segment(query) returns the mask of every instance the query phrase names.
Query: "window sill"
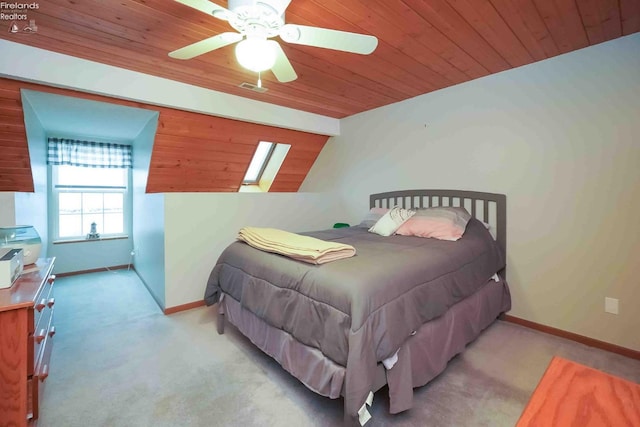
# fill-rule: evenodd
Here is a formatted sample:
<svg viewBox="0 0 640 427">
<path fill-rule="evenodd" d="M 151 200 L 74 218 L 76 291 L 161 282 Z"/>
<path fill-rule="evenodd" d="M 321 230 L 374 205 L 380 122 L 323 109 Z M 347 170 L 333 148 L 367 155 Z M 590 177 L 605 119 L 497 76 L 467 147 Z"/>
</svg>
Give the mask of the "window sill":
<svg viewBox="0 0 640 427">
<path fill-rule="evenodd" d="M 239 189 L 238 192 L 243 193 L 261 193 L 265 192 L 264 190 L 259 187 L 259 185 L 249 184 L 242 184 Z"/>
<path fill-rule="evenodd" d="M 59 244 L 78 243 L 91 242 L 95 242 L 111 240 L 116 240 L 129 239 L 128 235 L 123 235 L 121 236 L 117 236 L 103 237 L 96 239 L 77 239 L 61 240 L 57 240 L 53 241 L 53 245 Z"/>
</svg>

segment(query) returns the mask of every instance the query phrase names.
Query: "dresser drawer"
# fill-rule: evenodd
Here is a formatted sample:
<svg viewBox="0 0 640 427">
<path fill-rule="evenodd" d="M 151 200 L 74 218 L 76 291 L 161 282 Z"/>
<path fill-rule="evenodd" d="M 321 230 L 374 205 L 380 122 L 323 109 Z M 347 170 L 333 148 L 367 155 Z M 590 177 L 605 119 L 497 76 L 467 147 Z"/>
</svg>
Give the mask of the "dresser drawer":
<svg viewBox="0 0 640 427">
<path fill-rule="evenodd" d="M 35 371 L 32 378 L 31 389 L 31 411 L 32 419 L 36 420 L 39 416 L 39 402 L 45 386 L 46 380 L 49 374 L 51 352 L 52 350 L 54 340 L 52 336 L 47 335 L 42 344 L 42 348 L 36 363 Z"/>
<path fill-rule="evenodd" d="M 55 302 L 53 291 L 53 281 L 43 288 L 39 302 L 35 304 L 33 317 L 34 323 L 34 327 L 28 338 L 27 375 L 33 375 L 35 365 L 42 347 L 43 342 L 46 336 L 55 334 L 55 328 L 52 321 Z"/>
<path fill-rule="evenodd" d="M 32 349 L 34 357 L 28 359 L 32 366 L 27 368 L 30 375 L 34 374 L 33 368 L 39 359 L 42 351 L 43 351 L 45 342 L 48 338 L 52 338 L 55 334 L 55 328 L 53 320 L 53 315 L 54 309 L 48 307 L 43 313 L 32 337 Z"/>
<path fill-rule="evenodd" d="M 32 333 L 34 332 L 36 328 L 45 308 L 53 305 L 54 301 L 53 290 L 53 286 L 55 279 L 55 275 L 50 275 L 47 280 L 45 284 L 40 291 L 35 297 L 34 310 L 34 314 L 33 323 L 29 325 L 29 332 Z"/>
</svg>

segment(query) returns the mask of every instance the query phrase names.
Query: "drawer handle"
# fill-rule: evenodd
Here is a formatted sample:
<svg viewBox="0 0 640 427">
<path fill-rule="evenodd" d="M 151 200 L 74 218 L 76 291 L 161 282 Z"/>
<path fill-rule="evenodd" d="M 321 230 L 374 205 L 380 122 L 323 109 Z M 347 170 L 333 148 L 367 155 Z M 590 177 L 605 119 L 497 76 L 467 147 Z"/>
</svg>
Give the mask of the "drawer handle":
<svg viewBox="0 0 640 427">
<path fill-rule="evenodd" d="M 35 307 L 35 309 L 39 312 L 40 312 L 46 307 L 47 303 L 46 299 L 42 299 Z"/>
<path fill-rule="evenodd" d="M 54 336 L 56 332 L 55 327 L 56 326 L 51 326 L 49 332 L 49 336 L 52 337 Z"/>
<path fill-rule="evenodd" d="M 47 334 L 47 332 L 45 329 L 41 329 L 39 333 L 35 338 L 35 341 L 39 344 L 44 340 Z"/>
<path fill-rule="evenodd" d="M 49 368 L 48 364 L 43 365 L 43 366 L 39 376 L 41 382 L 45 382 L 44 381 L 48 376 L 49 372 Z"/>
<path fill-rule="evenodd" d="M 50 284 L 53 284 L 54 280 L 55 282 L 56 276 L 57 275 L 50 275 L 48 279 L 47 278 L 47 282 Z"/>
<path fill-rule="evenodd" d="M 48 300 L 47 305 L 49 308 L 53 307 L 53 306 L 55 303 L 55 298 L 52 298 Z"/>
</svg>

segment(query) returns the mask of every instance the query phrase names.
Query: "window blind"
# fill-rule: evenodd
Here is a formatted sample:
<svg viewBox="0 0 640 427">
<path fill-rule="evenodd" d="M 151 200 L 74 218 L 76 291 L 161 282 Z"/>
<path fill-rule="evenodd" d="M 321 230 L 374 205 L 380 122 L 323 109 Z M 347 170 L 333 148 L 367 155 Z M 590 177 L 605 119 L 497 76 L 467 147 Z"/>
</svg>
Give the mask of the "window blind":
<svg viewBox="0 0 640 427">
<path fill-rule="evenodd" d="M 54 165 L 63 165 L 98 168 L 132 168 L 132 147 L 129 145 L 88 141 L 84 141 L 62 138 L 48 137 L 47 164 Z"/>
</svg>

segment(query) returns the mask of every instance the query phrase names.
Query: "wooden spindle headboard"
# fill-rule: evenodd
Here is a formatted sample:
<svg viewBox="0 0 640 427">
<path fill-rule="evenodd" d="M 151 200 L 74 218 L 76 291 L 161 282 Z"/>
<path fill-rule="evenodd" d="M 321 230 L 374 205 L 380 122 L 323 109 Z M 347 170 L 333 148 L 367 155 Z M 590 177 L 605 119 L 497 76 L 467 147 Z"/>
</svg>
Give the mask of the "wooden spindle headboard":
<svg viewBox="0 0 640 427">
<path fill-rule="evenodd" d="M 457 190 L 439 190 L 422 189 L 418 190 L 407 190 L 379 193 L 370 195 L 370 208 L 375 207 L 390 208 L 394 206 L 399 206 L 403 208 L 412 209 L 442 206 L 460 206 L 466 208 L 472 216 L 484 222 L 489 224 L 495 234 L 496 240 L 506 257 L 506 195 L 482 192 Z M 503 278 L 505 272 L 502 272 Z"/>
</svg>

